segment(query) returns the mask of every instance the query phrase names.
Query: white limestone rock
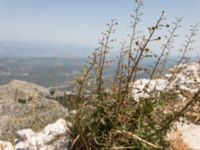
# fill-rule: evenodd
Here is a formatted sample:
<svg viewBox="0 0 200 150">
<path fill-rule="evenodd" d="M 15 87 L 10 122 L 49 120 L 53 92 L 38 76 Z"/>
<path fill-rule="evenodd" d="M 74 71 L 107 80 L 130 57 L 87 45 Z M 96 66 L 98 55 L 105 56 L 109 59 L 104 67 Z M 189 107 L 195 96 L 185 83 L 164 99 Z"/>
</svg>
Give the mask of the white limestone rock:
<svg viewBox="0 0 200 150">
<path fill-rule="evenodd" d="M 141 79 L 137 80 L 132 84 L 129 86 L 132 88 L 132 92 L 131 94 L 136 101 L 138 101 L 142 98 L 148 98 L 150 93 L 152 94 L 158 93 L 164 90 L 178 90 L 180 91 L 181 90 L 189 92 L 192 94 L 196 93 L 200 87 L 200 62 L 192 62 L 194 63 L 186 64 L 181 64 L 170 69 L 169 68 L 169 73 L 164 76 L 163 78 L 157 79 L 152 79 L 151 81 L 148 79 Z M 183 99 L 185 99 L 184 96 Z M 178 69 L 178 73 L 177 71 Z M 175 72 L 175 76 L 174 74 Z"/>
<path fill-rule="evenodd" d="M 149 93 L 153 92 L 154 91 L 159 92 L 165 89 L 166 86 L 168 82 L 167 80 L 159 79 L 151 80 L 151 81 L 148 79 L 138 79 L 140 80 L 136 80 L 131 86 L 132 86 L 132 94 L 135 100 L 138 101 L 139 101 L 140 98 L 147 98 L 149 97 Z"/>
<path fill-rule="evenodd" d="M 39 150 L 56 150 L 54 149 L 62 150 L 66 150 L 70 142 L 70 138 L 69 134 L 70 132 L 68 124 L 64 119 L 59 119 L 54 123 L 47 125 L 41 132 L 37 133 L 33 132 L 31 129 L 27 129 L 23 130 L 17 132 L 17 137 L 18 139 L 16 141 L 16 149 L 20 149 Z"/>
<path fill-rule="evenodd" d="M 22 129 L 24 130 L 17 131 L 16 135 L 17 137 L 17 139 L 21 140 L 19 141 L 24 141 L 30 138 L 30 137 L 35 136 L 35 132 L 33 130 L 29 129 Z"/>
<path fill-rule="evenodd" d="M 198 92 L 196 91 L 198 90 L 200 83 L 200 62 L 192 62 L 194 63 L 186 64 L 181 64 L 170 69 L 169 71 L 170 73 L 166 75 L 165 76 L 165 80 L 170 79 L 171 75 L 172 77 L 173 72 L 177 72 L 175 71 L 179 70 L 172 82 L 171 81 L 170 88 L 173 89 L 175 85 L 177 85 L 181 88 L 180 89 L 188 91 L 192 93 Z"/>
</svg>

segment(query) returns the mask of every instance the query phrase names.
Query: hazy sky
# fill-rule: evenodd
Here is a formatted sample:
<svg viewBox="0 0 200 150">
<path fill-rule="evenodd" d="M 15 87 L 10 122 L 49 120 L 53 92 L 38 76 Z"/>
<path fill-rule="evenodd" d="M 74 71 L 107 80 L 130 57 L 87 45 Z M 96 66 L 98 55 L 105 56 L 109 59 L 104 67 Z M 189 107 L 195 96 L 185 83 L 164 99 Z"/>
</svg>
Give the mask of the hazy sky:
<svg viewBox="0 0 200 150">
<path fill-rule="evenodd" d="M 128 30 L 127 27 L 129 24 L 130 20 L 129 16 L 134 6 L 133 0 L 0 0 L 0 40 L 25 41 L 40 41 L 60 43 L 75 44 L 88 46 L 92 46 L 96 45 L 97 41 L 101 34 L 100 34 L 105 28 L 105 24 L 112 18 L 117 18 L 119 23 L 117 30 L 117 37 L 121 37 L 126 36 Z M 146 0 L 143 9 L 144 15 L 142 21 L 142 25 L 147 26 L 153 24 L 159 16 L 161 11 L 165 10 L 167 19 L 168 18 L 170 22 L 174 17 L 182 16 L 184 19 L 183 24 L 185 32 L 189 27 L 189 25 L 195 23 L 200 22 L 200 0 Z"/>
</svg>

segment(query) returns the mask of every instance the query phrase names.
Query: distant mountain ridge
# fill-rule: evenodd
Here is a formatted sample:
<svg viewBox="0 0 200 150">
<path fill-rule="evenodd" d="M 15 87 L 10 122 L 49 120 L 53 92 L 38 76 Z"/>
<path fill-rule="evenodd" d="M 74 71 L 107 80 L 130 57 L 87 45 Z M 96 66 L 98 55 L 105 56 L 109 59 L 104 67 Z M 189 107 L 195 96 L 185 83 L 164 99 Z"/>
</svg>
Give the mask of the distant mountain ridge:
<svg viewBox="0 0 200 150">
<path fill-rule="evenodd" d="M 51 43 L 31 42 L 14 42 L 4 41 L 0 41 L 0 55 L 1 59 L 3 57 L 84 57 L 82 58 L 89 56 L 92 50 L 92 48 L 91 47 L 78 45 L 66 44 L 59 44 Z"/>
</svg>

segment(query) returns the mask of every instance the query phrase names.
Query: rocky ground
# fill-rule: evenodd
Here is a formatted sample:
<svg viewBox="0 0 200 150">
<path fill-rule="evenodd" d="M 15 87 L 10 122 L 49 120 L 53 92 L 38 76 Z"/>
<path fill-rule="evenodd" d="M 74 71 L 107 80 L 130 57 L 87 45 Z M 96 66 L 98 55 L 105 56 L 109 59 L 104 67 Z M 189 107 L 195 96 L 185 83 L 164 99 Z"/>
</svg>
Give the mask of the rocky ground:
<svg viewBox="0 0 200 150">
<path fill-rule="evenodd" d="M 23 81 L 14 80 L 7 84 L 0 87 L 0 140 L 11 140 L 15 138 L 15 132 L 22 129 L 27 128 L 31 128 L 37 131 L 41 130 L 45 126 L 49 123 L 56 121 L 59 118 L 64 118 L 68 116 L 68 110 L 69 109 L 65 108 L 56 101 L 52 99 L 48 98 L 50 94 L 48 89 L 39 86 L 35 84 Z"/>
<path fill-rule="evenodd" d="M 56 149 L 65 150 L 69 145 L 71 141 L 70 136 L 69 136 L 71 124 L 62 119 L 56 120 L 59 118 L 64 118 L 69 115 L 68 110 L 54 100 L 48 89 L 29 83 L 22 81 L 13 81 L 0 87 L 0 140 L 8 140 L 12 143 L 0 141 L 0 149 L 9 150 L 15 150 L 13 149 L 24 150 L 28 149 L 35 150 L 52 150 Z M 162 92 L 166 93 L 173 90 L 173 100 L 174 110 L 178 107 L 182 107 L 193 95 L 199 91 L 200 87 L 200 61 L 188 64 L 181 64 L 170 69 L 168 74 L 161 78 L 149 80 L 147 79 L 138 79 L 132 86 L 132 95 L 134 100 L 138 101 L 143 97 L 149 97 L 150 95 L 159 96 Z M 175 150 L 187 150 L 200 149 L 199 140 L 200 142 L 200 106 L 198 102 L 185 117 L 174 124 L 174 128 L 168 133 L 167 138 L 171 144 L 171 148 Z M 49 123 L 54 121 L 57 120 L 55 123 L 47 125 Z M 167 107 L 162 111 L 168 111 Z M 11 137 L 16 139 L 11 141 Z M 12 136 L 16 133 L 15 137 Z M 30 129 L 23 129 L 28 128 Z"/>
<path fill-rule="evenodd" d="M 55 122 L 55 123 L 47 125 L 43 130 L 37 133 L 35 132 L 31 129 L 27 129 L 21 130 L 16 132 L 16 138 L 13 144 L 9 142 L 0 141 L 0 149 L 7 150 L 53 150 L 66 150 L 69 145 L 70 145 L 71 141 L 70 136 L 69 136 L 71 124 L 62 119 L 60 119 Z"/>
<path fill-rule="evenodd" d="M 193 94 L 199 90 L 200 86 L 200 62 L 192 62 L 194 63 L 186 64 L 181 64 L 170 69 L 168 73 L 163 77 L 158 79 L 152 79 L 151 81 L 148 79 L 140 79 L 135 82 L 132 86 L 132 96 L 133 94 L 135 100 L 138 101 L 142 97 L 147 97 L 152 93 L 156 93 L 158 94 L 163 91 L 167 91 L 172 90 L 183 100 L 187 97 L 180 91 L 184 91 L 188 94 Z"/>
</svg>

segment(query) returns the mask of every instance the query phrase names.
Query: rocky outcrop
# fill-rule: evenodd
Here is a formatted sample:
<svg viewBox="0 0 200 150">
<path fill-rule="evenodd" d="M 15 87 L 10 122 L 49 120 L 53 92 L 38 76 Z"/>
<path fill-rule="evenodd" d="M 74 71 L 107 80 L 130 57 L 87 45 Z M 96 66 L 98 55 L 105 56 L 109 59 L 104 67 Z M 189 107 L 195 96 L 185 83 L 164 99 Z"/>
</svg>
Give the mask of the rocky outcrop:
<svg viewBox="0 0 200 150">
<path fill-rule="evenodd" d="M 71 142 L 70 135 L 70 130 L 71 124 L 66 122 L 64 119 L 60 119 L 55 122 L 55 123 L 47 125 L 44 129 L 40 132 L 35 133 L 32 129 L 24 129 L 17 132 L 16 135 L 17 139 L 15 140 L 15 144 L 14 147 L 11 143 L 7 142 L 0 141 L 0 145 L 3 150 L 67 150 L 68 147 Z"/>
<path fill-rule="evenodd" d="M 59 118 L 64 118 L 68 116 L 68 109 L 64 107 L 56 101 L 49 98 L 47 98 L 49 94 L 49 90 L 45 88 L 29 82 L 14 80 L 7 84 L 0 87 L 0 140 L 10 140 L 14 138 L 15 132 L 21 129 L 26 128 L 31 128 L 36 131 L 40 130 L 49 123 L 53 122 Z"/>
<path fill-rule="evenodd" d="M 139 101 L 142 98 L 148 98 L 150 95 L 150 93 L 155 92 L 159 92 L 163 91 L 166 88 L 167 82 L 168 84 L 167 80 L 161 79 L 155 79 L 150 81 L 149 79 L 139 79 L 137 80 L 131 85 L 132 89 L 132 94 L 131 94 L 133 97 L 135 101 Z"/>
<path fill-rule="evenodd" d="M 192 94 L 198 91 L 198 90 L 200 86 L 200 62 L 192 62 L 194 63 L 186 64 L 181 64 L 170 69 L 168 73 L 163 77 L 159 79 L 152 79 L 151 81 L 148 79 L 141 79 L 137 80 L 131 85 L 132 89 L 132 94 L 131 94 L 136 101 L 139 101 L 141 97 L 142 98 L 146 97 L 146 98 L 150 96 L 150 94 L 159 94 L 160 92 L 172 90 L 176 92 L 183 100 L 185 97 L 184 95 L 180 95 L 181 91 L 187 92 Z"/>
<path fill-rule="evenodd" d="M 15 100 L 20 99 L 32 98 L 33 96 L 37 98 L 38 97 L 44 97 L 44 96 L 49 94 L 49 90 L 48 89 L 37 85 L 33 83 L 28 82 L 19 80 L 12 80 L 12 81 L 5 85 L 0 86 L 0 91 L 1 99 L 3 99 L 14 100 L 15 96 L 17 96 Z"/>
</svg>

